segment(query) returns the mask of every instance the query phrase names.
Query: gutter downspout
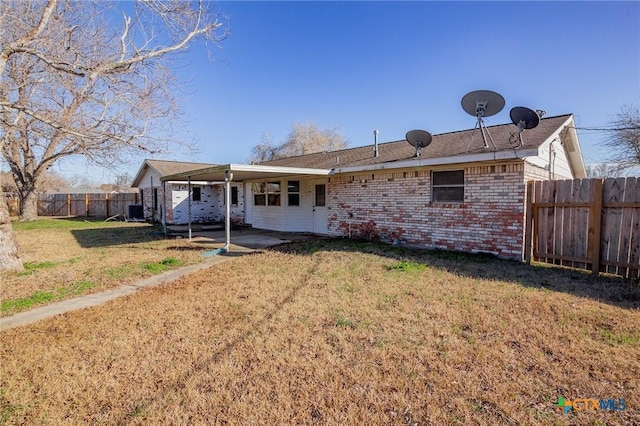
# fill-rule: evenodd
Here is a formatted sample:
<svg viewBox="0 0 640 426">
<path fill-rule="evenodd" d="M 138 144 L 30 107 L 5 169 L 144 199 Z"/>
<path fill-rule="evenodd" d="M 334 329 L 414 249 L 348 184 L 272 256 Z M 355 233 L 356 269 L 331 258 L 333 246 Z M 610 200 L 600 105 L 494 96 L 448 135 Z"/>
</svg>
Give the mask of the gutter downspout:
<svg viewBox="0 0 640 426">
<path fill-rule="evenodd" d="M 191 178 L 192 177 L 188 176 L 188 237 L 190 242 L 192 239 L 192 229 L 191 225 L 192 221 L 191 200 L 192 195 Z"/>
<path fill-rule="evenodd" d="M 231 222 L 230 218 L 231 192 L 231 182 L 233 178 L 233 173 L 228 169 L 225 173 L 225 230 L 225 236 L 226 240 L 223 249 L 226 253 L 230 251 L 230 240 Z"/>
<path fill-rule="evenodd" d="M 555 176 L 555 159 L 556 155 L 555 148 L 553 144 L 556 140 L 555 139 L 550 143 L 549 148 L 549 180 L 553 180 Z"/>
</svg>

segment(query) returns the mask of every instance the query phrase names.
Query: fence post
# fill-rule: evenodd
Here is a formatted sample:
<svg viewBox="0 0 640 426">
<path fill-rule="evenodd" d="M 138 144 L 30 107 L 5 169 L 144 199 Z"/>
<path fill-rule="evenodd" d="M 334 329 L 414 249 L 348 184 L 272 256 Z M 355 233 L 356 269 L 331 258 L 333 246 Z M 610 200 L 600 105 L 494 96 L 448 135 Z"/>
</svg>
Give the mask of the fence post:
<svg viewBox="0 0 640 426">
<path fill-rule="evenodd" d="M 533 199 L 533 181 L 528 181 L 526 185 L 526 211 L 525 224 L 524 247 L 524 259 L 527 264 L 531 264 L 532 237 L 533 217 L 533 209 L 532 205 Z"/>
<path fill-rule="evenodd" d="M 106 193 L 105 194 L 105 209 L 106 217 L 108 218 L 110 217 L 109 212 L 109 201 L 110 197 L 108 192 Z"/>
<path fill-rule="evenodd" d="M 601 230 L 602 218 L 603 188 L 603 179 L 594 179 L 594 186 L 592 191 L 593 203 L 590 209 L 590 216 L 589 221 L 591 225 L 589 230 L 588 245 L 588 251 L 592 249 L 592 272 L 595 276 L 599 275 L 600 261 Z"/>
</svg>

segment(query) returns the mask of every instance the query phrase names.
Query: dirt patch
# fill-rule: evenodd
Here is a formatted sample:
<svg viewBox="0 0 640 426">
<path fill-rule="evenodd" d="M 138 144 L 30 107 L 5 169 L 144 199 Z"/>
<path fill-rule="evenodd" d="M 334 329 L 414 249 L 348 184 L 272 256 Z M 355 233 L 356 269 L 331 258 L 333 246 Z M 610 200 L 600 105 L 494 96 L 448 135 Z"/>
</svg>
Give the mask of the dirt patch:
<svg viewBox="0 0 640 426">
<path fill-rule="evenodd" d="M 529 267 L 513 262 L 440 252 L 418 253 L 382 246 L 335 241 L 297 243 L 220 264 L 161 288 L 148 289 L 108 304 L 0 333 L 0 414 L 8 423 L 213 424 L 628 424 L 640 423 L 640 314 L 631 301 L 610 297 L 617 290 L 635 297 L 636 291 L 622 280 L 598 279 L 572 271 Z M 565 415 L 554 406 L 559 398 L 625 399 L 625 411 L 574 411 Z M 596 285 L 607 289 L 602 296 L 584 295 L 569 289 Z"/>
</svg>

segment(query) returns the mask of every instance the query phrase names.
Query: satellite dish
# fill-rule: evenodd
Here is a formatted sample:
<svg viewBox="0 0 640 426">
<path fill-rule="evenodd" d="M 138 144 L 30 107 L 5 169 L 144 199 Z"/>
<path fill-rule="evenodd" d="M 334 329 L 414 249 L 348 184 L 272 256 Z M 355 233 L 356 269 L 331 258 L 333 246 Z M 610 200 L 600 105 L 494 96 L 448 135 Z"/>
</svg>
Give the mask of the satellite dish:
<svg viewBox="0 0 640 426">
<path fill-rule="evenodd" d="M 512 121 L 518 128 L 518 140 L 519 146 L 525 146 L 522 138 L 522 132 L 528 129 L 532 129 L 538 126 L 540 122 L 540 116 L 538 112 L 526 107 L 515 107 L 510 110 L 510 117 Z"/>
<path fill-rule="evenodd" d="M 470 92 L 463 96 L 461 103 L 463 110 L 469 114 L 476 117 L 477 121 L 470 138 L 468 146 L 467 153 L 470 149 L 472 140 L 477 128 L 481 132 L 485 149 L 489 147 L 487 139 L 489 139 L 497 151 L 497 147 L 486 126 L 483 118 L 497 114 L 505 107 L 505 99 L 499 94 L 495 92 L 486 90 L 479 90 Z"/>
<path fill-rule="evenodd" d="M 406 138 L 407 142 L 416 148 L 415 157 L 420 156 L 420 150 L 425 147 L 429 145 L 432 141 L 432 135 L 428 131 L 422 130 L 412 130 L 406 133 Z"/>
<path fill-rule="evenodd" d="M 462 99 L 461 103 L 464 111 L 473 116 L 487 117 L 492 116 L 500 112 L 505 107 L 505 100 L 501 95 L 495 92 L 486 90 L 478 90 L 467 93 Z"/>
<path fill-rule="evenodd" d="M 533 110 L 526 107 L 515 107 L 510 110 L 510 117 L 513 123 L 518 127 L 520 131 L 537 127 L 540 121 L 540 117 L 537 112 Z"/>
</svg>

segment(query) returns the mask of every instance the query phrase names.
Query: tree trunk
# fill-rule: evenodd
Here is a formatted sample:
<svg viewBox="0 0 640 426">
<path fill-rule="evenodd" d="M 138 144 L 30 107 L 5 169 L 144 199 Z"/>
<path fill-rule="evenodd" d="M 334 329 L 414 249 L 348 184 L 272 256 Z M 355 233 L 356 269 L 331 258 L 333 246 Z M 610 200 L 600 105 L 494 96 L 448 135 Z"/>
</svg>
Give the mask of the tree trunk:
<svg viewBox="0 0 640 426">
<path fill-rule="evenodd" d="M 20 192 L 20 221 L 30 221 L 37 220 L 38 216 L 38 194 L 36 190 L 30 190 L 26 189 L 21 191 Z"/>
<path fill-rule="evenodd" d="M 18 255 L 18 249 L 14 234 L 11 225 L 7 202 L 4 193 L 0 190 L 0 272 L 5 271 L 22 271 L 23 267 L 22 262 Z"/>
</svg>

